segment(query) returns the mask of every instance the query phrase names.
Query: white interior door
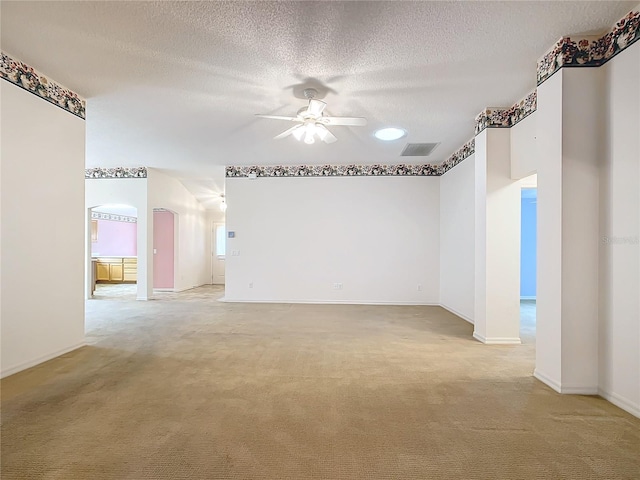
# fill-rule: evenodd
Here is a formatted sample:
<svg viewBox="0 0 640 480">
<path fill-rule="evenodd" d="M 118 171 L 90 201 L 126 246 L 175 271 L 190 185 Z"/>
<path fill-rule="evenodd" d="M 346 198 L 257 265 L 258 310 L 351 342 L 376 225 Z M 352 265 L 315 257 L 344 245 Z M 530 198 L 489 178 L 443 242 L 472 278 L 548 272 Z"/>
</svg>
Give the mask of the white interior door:
<svg viewBox="0 0 640 480">
<path fill-rule="evenodd" d="M 213 225 L 212 234 L 212 283 L 225 285 L 225 263 L 226 241 L 226 229 L 224 223 L 215 222 Z"/>
</svg>

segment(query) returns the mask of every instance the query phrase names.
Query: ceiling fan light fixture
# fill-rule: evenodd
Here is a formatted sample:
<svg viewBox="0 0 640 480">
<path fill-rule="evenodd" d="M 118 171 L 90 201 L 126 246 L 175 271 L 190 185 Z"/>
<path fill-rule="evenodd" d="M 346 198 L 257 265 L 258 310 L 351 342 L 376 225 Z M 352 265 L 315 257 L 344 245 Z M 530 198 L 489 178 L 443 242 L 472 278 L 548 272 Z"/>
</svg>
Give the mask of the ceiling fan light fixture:
<svg viewBox="0 0 640 480">
<path fill-rule="evenodd" d="M 304 143 L 309 144 L 309 145 L 315 143 L 315 140 L 313 136 L 313 133 L 309 131 L 307 131 L 304 139 Z"/>
<path fill-rule="evenodd" d="M 298 128 L 297 128 L 292 131 L 292 135 L 299 141 L 302 140 L 303 135 L 304 137 L 305 129 L 301 126 L 303 125 L 299 125 Z"/>
<path fill-rule="evenodd" d="M 287 129 L 273 138 L 277 140 L 284 138 L 291 135 L 298 141 L 303 141 L 307 144 L 313 144 L 317 140 L 330 144 L 336 142 L 338 138 L 325 126 L 363 126 L 367 123 L 365 118 L 359 117 L 340 117 L 328 116 L 324 114 L 326 103 L 316 99 L 317 91 L 310 88 L 304 90 L 304 95 L 309 101 L 308 105 L 298 110 L 296 116 L 286 116 L 266 114 L 256 114 L 257 117 L 294 122 L 299 124 Z"/>
<path fill-rule="evenodd" d="M 328 132 L 329 133 L 327 129 L 322 125 L 317 125 L 316 128 L 316 132 L 320 140 L 324 141 L 327 136 Z"/>
<path fill-rule="evenodd" d="M 397 140 L 407 135 L 407 131 L 401 128 L 395 127 L 389 127 L 383 128 L 378 130 L 374 132 L 374 136 L 378 139 L 384 141 L 392 141 Z"/>
</svg>

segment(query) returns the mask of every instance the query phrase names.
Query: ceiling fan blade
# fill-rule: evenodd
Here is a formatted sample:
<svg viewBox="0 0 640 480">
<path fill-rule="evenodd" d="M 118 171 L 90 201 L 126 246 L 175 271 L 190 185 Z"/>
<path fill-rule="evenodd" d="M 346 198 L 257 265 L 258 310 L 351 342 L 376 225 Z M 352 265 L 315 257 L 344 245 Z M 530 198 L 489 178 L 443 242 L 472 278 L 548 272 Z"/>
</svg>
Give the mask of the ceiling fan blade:
<svg viewBox="0 0 640 480">
<path fill-rule="evenodd" d="M 286 137 L 290 135 L 295 131 L 303 127 L 303 125 L 295 125 L 278 135 L 273 138 L 276 139 L 281 139 Z"/>
<path fill-rule="evenodd" d="M 367 124 L 366 119 L 362 117 L 322 117 L 319 121 L 326 125 L 331 125 L 354 126 L 363 126 Z"/>
<path fill-rule="evenodd" d="M 270 115 L 260 114 L 256 114 L 254 115 L 261 118 L 274 119 L 292 121 L 303 121 L 303 120 L 297 117 L 284 116 Z"/>
<path fill-rule="evenodd" d="M 308 114 L 316 117 L 321 115 L 326 106 L 326 103 L 316 99 L 310 99 L 309 101 L 309 105 L 307 109 Z"/>
<path fill-rule="evenodd" d="M 324 125 L 318 124 L 316 126 L 316 131 L 320 139 L 324 142 L 328 144 L 333 143 L 337 141 L 337 137 L 330 132 Z"/>
</svg>

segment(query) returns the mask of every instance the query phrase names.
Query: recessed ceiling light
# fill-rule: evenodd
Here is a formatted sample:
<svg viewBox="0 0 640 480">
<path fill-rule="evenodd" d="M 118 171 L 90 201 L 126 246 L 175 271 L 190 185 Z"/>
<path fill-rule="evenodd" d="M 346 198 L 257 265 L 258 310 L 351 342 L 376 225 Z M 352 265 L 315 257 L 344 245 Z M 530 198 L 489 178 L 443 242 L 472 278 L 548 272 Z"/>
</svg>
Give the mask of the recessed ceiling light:
<svg viewBox="0 0 640 480">
<path fill-rule="evenodd" d="M 387 127 L 389 128 L 378 129 L 374 134 L 375 137 L 381 140 L 386 141 L 391 141 L 399 139 L 405 136 L 407 132 L 403 129 L 394 127 Z"/>
</svg>

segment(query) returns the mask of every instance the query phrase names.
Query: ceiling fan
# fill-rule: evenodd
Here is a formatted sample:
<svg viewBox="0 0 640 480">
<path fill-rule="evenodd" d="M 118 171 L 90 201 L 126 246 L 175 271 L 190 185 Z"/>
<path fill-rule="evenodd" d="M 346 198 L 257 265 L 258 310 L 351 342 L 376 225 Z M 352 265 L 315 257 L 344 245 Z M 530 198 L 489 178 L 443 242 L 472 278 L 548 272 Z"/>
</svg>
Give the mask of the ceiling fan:
<svg viewBox="0 0 640 480">
<path fill-rule="evenodd" d="M 325 126 L 361 126 L 366 125 L 366 119 L 361 117 L 342 117 L 326 116 L 322 114 L 327 104 L 315 98 L 318 92 L 312 88 L 308 88 L 303 91 L 305 97 L 309 100 L 308 106 L 302 108 L 298 111 L 296 116 L 291 117 L 287 116 L 256 114 L 256 116 L 263 118 L 283 120 L 299 123 L 276 136 L 273 139 L 280 139 L 292 135 L 299 141 L 304 140 L 308 144 L 314 144 L 316 135 L 322 141 L 329 144 L 338 140 Z"/>
</svg>

